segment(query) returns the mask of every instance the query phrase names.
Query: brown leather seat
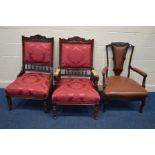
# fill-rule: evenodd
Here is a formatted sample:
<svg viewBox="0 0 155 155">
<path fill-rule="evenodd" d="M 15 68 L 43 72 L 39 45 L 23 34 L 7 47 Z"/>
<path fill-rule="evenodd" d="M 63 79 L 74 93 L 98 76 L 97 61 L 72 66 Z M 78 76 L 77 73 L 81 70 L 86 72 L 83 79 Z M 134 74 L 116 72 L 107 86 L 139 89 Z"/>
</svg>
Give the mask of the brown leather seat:
<svg viewBox="0 0 155 155">
<path fill-rule="evenodd" d="M 120 76 L 111 76 L 113 77 L 108 77 L 106 80 L 106 86 L 104 90 L 104 94 L 108 97 L 108 96 L 111 97 L 128 97 L 132 98 L 136 97 L 140 96 L 138 97 L 143 97 L 147 96 L 148 93 L 147 92 L 144 87 L 143 87 L 135 81 L 126 77 Z"/>
</svg>

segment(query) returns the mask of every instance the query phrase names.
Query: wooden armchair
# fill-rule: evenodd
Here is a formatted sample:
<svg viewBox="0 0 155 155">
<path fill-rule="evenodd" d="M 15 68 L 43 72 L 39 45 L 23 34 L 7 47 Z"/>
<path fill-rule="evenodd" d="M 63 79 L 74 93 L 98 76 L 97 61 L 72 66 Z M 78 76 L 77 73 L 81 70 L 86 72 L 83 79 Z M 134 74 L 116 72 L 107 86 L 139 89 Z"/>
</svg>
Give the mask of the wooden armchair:
<svg viewBox="0 0 155 155">
<path fill-rule="evenodd" d="M 60 105 L 84 105 L 88 106 L 89 105 L 94 106 L 94 118 L 96 119 L 98 111 L 98 107 L 100 102 L 100 97 L 97 90 L 98 88 L 98 83 L 99 77 L 93 68 L 93 50 L 94 40 L 85 40 L 84 38 L 76 37 L 72 37 L 74 38 L 63 39 L 59 39 L 59 50 L 60 56 L 59 63 L 59 67 L 54 74 L 54 83 L 55 89 L 52 96 L 52 109 L 54 118 L 56 119 L 57 115 L 57 106 Z"/>
<path fill-rule="evenodd" d="M 14 81 L 6 87 L 5 91 L 8 104 L 8 109 L 11 110 L 12 108 L 12 102 L 11 97 L 18 97 L 28 99 L 44 100 L 43 108 L 44 106 L 44 111 L 47 112 L 48 108 L 48 98 L 52 89 L 53 73 L 53 53 L 54 39 L 52 38 L 47 38 L 43 36 L 39 35 L 34 35 L 36 36 L 26 37 L 22 36 L 23 55 L 22 58 L 22 67 L 21 71 L 17 77 L 15 81 Z"/>
<path fill-rule="evenodd" d="M 102 71 L 103 79 L 103 85 L 104 105 L 104 111 L 108 110 L 107 109 L 108 104 L 110 100 L 123 100 L 125 101 L 139 100 L 142 102 L 140 108 L 139 107 L 139 112 L 142 113 L 143 112 L 143 108 L 145 104 L 145 100 L 148 94 L 145 88 L 145 82 L 147 75 L 146 73 L 137 68 L 132 67 L 131 64 L 132 57 L 134 49 L 134 46 L 128 43 L 119 42 L 115 42 L 106 46 L 107 62 L 107 67 L 104 67 Z M 125 62 L 127 52 L 131 52 L 130 55 L 128 69 L 128 73 L 127 77 L 121 76 L 121 74 L 123 70 L 124 60 Z M 113 67 L 114 75 L 115 76 L 112 76 L 108 77 L 109 59 L 109 51 L 111 51 L 113 56 L 113 63 L 114 69 Z M 141 85 L 132 79 L 130 77 L 130 70 L 131 70 L 139 74 L 143 77 L 143 80 Z"/>
</svg>

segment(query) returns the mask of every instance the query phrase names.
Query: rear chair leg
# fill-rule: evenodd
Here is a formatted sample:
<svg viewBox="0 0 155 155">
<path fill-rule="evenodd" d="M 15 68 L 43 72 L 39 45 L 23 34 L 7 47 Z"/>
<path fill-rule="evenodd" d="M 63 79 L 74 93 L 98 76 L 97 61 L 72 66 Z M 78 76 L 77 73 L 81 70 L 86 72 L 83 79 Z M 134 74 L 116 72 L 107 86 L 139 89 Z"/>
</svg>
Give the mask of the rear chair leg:
<svg viewBox="0 0 155 155">
<path fill-rule="evenodd" d="M 9 111 L 12 110 L 12 100 L 10 96 L 6 96 L 8 105 L 8 109 Z"/>
<path fill-rule="evenodd" d="M 44 112 L 47 113 L 48 111 L 48 101 L 45 100 L 43 106 Z"/>
<path fill-rule="evenodd" d="M 143 113 L 143 109 L 145 105 L 146 101 L 144 98 L 141 102 L 142 102 L 140 106 L 139 111 L 141 113 Z"/>
<path fill-rule="evenodd" d="M 94 119 L 97 120 L 97 118 L 99 110 L 99 105 L 95 105 L 94 108 Z"/>
<path fill-rule="evenodd" d="M 53 104 L 52 109 L 53 117 L 56 121 L 57 117 L 57 112 L 56 107 L 57 109 L 56 104 Z"/>
</svg>

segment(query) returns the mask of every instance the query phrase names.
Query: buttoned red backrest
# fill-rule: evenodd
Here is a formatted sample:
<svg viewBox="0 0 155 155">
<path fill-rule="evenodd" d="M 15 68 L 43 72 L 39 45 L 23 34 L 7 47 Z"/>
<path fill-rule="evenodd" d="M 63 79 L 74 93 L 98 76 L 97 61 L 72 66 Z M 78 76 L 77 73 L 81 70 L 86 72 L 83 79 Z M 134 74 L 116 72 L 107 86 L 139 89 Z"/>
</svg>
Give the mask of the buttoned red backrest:
<svg viewBox="0 0 155 155">
<path fill-rule="evenodd" d="M 53 38 L 46 38 L 42 36 L 38 35 L 34 36 L 33 36 L 29 38 L 25 37 L 23 37 L 23 59 L 24 63 L 29 64 L 53 64 L 52 59 L 53 61 Z"/>
<path fill-rule="evenodd" d="M 92 64 L 93 58 L 93 46 L 94 40 L 86 40 L 82 38 L 78 37 L 72 37 L 74 38 L 64 39 L 60 39 L 60 67 L 63 68 L 92 68 L 93 62 Z"/>
</svg>

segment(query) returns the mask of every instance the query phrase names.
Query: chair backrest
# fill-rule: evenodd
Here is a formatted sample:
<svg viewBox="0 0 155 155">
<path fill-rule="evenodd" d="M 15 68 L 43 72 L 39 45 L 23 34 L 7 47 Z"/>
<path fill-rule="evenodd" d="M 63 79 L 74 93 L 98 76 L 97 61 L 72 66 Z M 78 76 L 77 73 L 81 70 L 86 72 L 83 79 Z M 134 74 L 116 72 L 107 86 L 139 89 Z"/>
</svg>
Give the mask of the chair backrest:
<svg viewBox="0 0 155 155">
<path fill-rule="evenodd" d="M 65 39 L 59 39 L 59 49 L 60 55 L 59 64 L 62 71 L 62 72 L 64 71 L 65 72 L 61 74 L 68 75 L 84 76 L 88 76 L 90 75 L 90 71 L 93 67 L 93 52 L 94 40 L 88 40 L 76 36 L 71 38 Z"/>
<path fill-rule="evenodd" d="M 39 35 L 35 35 L 35 36 L 28 37 L 22 36 L 23 54 L 23 69 L 26 71 L 32 71 L 47 72 L 51 72 L 53 68 L 53 54 L 54 38 L 47 38 L 43 36 Z"/>
<path fill-rule="evenodd" d="M 134 49 L 134 46 L 128 43 L 122 42 L 114 42 L 108 45 L 106 45 L 107 61 L 107 67 L 109 67 L 109 56 L 108 52 L 110 51 L 109 49 L 110 47 L 112 52 L 113 58 L 113 68 L 114 74 L 119 76 L 122 73 L 125 59 L 126 59 L 127 52 L 129 51 L 129 48 L 131 48 L 131 51 L 129 59 L 128 70 L 128 75 L 129 73 L 129 68 L 131 64 L 132 57 Z"/>
</svg>

